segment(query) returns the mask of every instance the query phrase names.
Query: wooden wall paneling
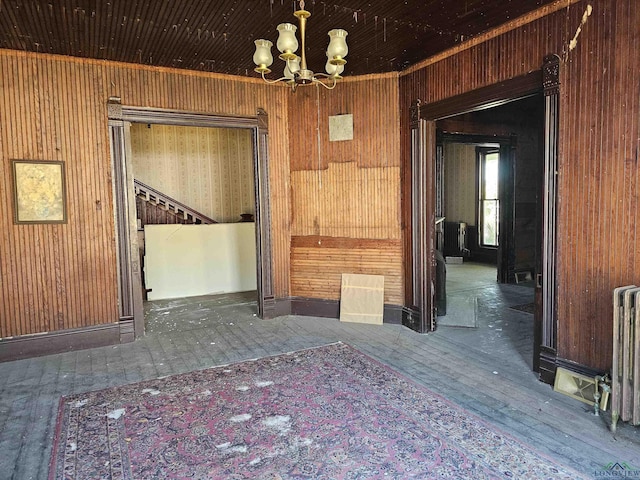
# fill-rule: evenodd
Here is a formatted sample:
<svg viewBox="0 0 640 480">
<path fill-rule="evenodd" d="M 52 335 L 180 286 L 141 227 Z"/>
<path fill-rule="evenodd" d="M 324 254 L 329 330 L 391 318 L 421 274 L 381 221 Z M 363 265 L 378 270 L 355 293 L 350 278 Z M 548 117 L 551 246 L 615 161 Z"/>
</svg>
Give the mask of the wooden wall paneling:
<svg viewBox="0 0 640 480">
<path fill-rule="evenodd" d="M 574 238 L 560 241 L 562 259 L 560 266 L 567 278 L 584 278 L 582 282 L 561 282 L 558 295 L 576 300 L 559 305 L 559 317 L 571 319 L 562 326 L 567 329 L 565 336 L 560 331 L 558 348 L 560 356 L 604 368 L 611 353 L 610 314 L 612 307 L 608 293 L 616 286 L 637 282 L 634 272 L 638 265 L 635 247 L 638 211 L 635 199 L 637 192 L 637 117 L 629 113 L 638 111 L 639 86 L 637 53 L 639 12 L 634 2 L 608 2 L 595 9 L 576 46 L 568 55 L 566 75 L 562 81 L 571 85 L 572 89 L 563 99 L 563 105 L 569 112 L 569 118 L 561 116 L 563 139 L 563 156 L 567 161 L 561 165 L 560 188 L 568 193 L 561 197 L 561 220 L 566 228 L 579 226 Z M 598 72 L 597 76 L 584 76 L 585 71 Z M 583 159 L 577 163 L 568 160 L 577 158 Z M 590 302 L 583 301 L 588 291 Z"/>
<path fill-rule="evenodd" d="M 359 81 L 352 80 L 343 82 L 333 90 L 327 91 L 319 87 L 298 89 L 290 101 L 289 114 L 291 124 L 296 126 L 289 138 L 292 171 L 327 169 L 329 162 L 356 162 L 360 167 L 399 166 L 399 143 L 398 132 L 399 120 L 397 102 L 398 96 L 397 77 L 393 75 L 367 76 Z M 330 115 L 353 114 L 354 139 L 347 141 L 329 142 L 328 119 Z"/>
<path fill-rule="evenodd" d="M 385 279 L 385 303 L 401 305 L 403 300 L 402 259 L 402 248 L 400 240 L 368 240 L 315 236 L 292 237 L 292 268 L 291 279 L 293 296 L 336 300 L 340 299 L 341 273 L 383 275 Z"/>
<path fill-rule="evenodd" d="M 64 227 L 60 226 L 52 231 L 51 239 L 53 260 L 55 267 L 56 308 L 55 313 L 56 320 L 52 330 L 62 330 L 65 326 L 65 315 L 70 303 L 76 303 L 69 299 L 73 293 L 73 289 L 65 289 L 66 281 L 65 275 L 71 268 L 70 262 L 72 257 L 68 254 L 68 246 L 62 234 Z M 50 118 L 48 128 L 53 138 L 52 152 L 56 153 L 51 157 L 56 160 L 63 160 L 68 150 L 69 136 L 63 134 L 65 126 L 64 118 L 65 118 L 64 102 L 60 101 L 61 93 L 66 91 L 67 82 L 56 82 L 57 91 L 50 87 L 47 97 L 51 103 L 51 109 L 46 118 Z M 57 76 L 56 63 L 50 58 L 42 60 L 47 69 L 43 79 L 53 79 Z M 67 210 L 68 220 L 70 217 L 69 207 L 70 209 L 69 194 L 67 194 Z"/>
<path fill-rule="evenodd" d="M 377 242 L 401 242 L 400 196 L 398 83 L 394 74 L 346 80 L 329 93 L 320 88 L 299 88 L 289 103 L 289 121 L 295 127 L 289 137 L 291 197 L 291 292 L 293 296 L 327 299 L 339 299 L 340 273 L 384 274 L 386 278 L 387 301 L 400 305 L 403 301 L 402 257 L 400 244 L 394 244 L 392 253 L 379 250 Z M 354 140 L 329 142 L 328 116 L 353 114 Z M 321 243 L 309 245 L 309 238 Z"/>
<path fill-rule="evenodd" d="M 292 236 L 314 235 L 354 238 L 400 239 L 400 220 L 399 204 L 400 188 L 398 167 L 359 168 L 354 161 L 349 163 L 331 163 L 325 171 L 296 171 L 291 174 L 293 219 L 292 220 Z"/>
<path fill-rule="evenodd" d="M 238 115 L 254 115 L 258 106 L 279 113 L 271 118 L 269 147 L 271 159 L 275 272 L 275 293 L 281 296 L 289 295 L 289 202 L 288 197 L 289 159 L 286 139 L 288 90 L 252 81 L 202 73 L 196 73 L 13 51 L 0 50 L 2 92 L 0 98 L 1 112 L 0 153 L 3 167 L 5 188 L 0 196 L 6 214 L 0 221 L 1 312 L 0 335 L 4 337 L 108 324 L 117 320 L 116 274 L 110 161 L 107 131 L 106 100 L 111 95 L 121 95 L 124 104 Z M 67 176 L 67 203 L 69 222 L 63 225 L 13 225 L 12 220 L 13 200 L 10 158 L 40 158 L 65 161 Z"/>
<path fill-rule="evenodd" d="M 603 0 L 599 2 L 578 1 L 564 8 L 457 52 L 440 56 L 402 74 L 400 78 L 400 105 L 402 132 L 401 154 L 404 162 L 409 159 L 408 106 L 417 97 L 427 104 L 444 100 L 539 69 L 545 54 L 561 52 L 563 71 L 560 90 L 558 246 L 558 357 L 598 369 L 607 369 L 611 362 L 611 290 L 616 286 L 635 282 L 640 260 L 635 250 L 638 210 L 635 198 L 638 190 L 637 158 L 640 69 L 638 28 L 640 13 L 638 2 Z M 569 47 L 589 3 L 594 10 L 583 26 L 574 49 Z"/>
</svg>

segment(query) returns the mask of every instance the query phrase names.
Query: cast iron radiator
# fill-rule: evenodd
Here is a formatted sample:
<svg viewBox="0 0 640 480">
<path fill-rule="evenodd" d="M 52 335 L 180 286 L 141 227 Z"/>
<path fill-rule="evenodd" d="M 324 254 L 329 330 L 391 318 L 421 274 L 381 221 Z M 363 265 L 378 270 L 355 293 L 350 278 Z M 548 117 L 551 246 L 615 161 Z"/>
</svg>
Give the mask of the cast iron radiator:
<svg viewBox="0 0 640 480">
<path fill-rule="evenodd" d="M 467 254 L 466 223 L 462 222 L 448 222 L 444 221 L 444 256 L 462 256 Z"/>
<path fill-rule="evenodd" d="M 629 422 L 633 425 L 640 425 L 640 289 L 634 285 L 630 285 L 614 289 L 613 300 L 613 350 L 612 375 L 612 389 L 611 393 L 612 405 L 612 430 L 615 431 L 618 419 Z"/>
</svg>

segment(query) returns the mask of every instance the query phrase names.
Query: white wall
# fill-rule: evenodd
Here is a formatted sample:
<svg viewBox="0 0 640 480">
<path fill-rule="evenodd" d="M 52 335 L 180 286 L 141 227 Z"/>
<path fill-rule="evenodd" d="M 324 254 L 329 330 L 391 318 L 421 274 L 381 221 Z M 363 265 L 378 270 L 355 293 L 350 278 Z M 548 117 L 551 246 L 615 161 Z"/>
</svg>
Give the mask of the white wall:
<svg viewBox="0 0 640 480">
<path fill-rule="evenodd" d="M 476 190 L 476 145 L 456 143 L 444 143 L 444 169 L 445 173 L 444 200 L 444 214 L 447 222 L 464 222 L 471 226 L 476 224 L 477 195 Z"/>
<path fill-rule="evenodd" d="M 256 269 L 255 223 L 233 223 L 228 224 L 194 225 L 145 225 L 145 265 L 144 269 L 146 288 L 151 290 L 148 294 L 148 300 L 184 297 L 202 295 L 257 290 Z"/>
</svg>

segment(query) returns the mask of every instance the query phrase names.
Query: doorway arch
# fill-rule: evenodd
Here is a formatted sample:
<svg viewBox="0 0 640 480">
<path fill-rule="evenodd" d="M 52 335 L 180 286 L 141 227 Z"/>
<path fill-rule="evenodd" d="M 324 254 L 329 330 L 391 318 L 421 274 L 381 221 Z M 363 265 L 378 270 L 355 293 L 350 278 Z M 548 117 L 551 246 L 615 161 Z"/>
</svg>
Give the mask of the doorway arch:
<svg viewBox="0 0 640 480">
<path fill-rule="evenodd" d="M 144 334 L 144 322 L 142 292 L 142 273 L 137 251 L 136 218 L 133 181 L 128 138 L 128 124 L 133 123 L 158 124 L 180 126 L 249 129 L 252 133 L 254 168 L 257 275 L 258 311 L 259 318 L 271 318 L 275 304 L 273 289 L 273 279 L 268 160 L 268 114 L 260 108 L 252 117 L 219 115 L 127 106 L 121 105 L 119 98 L 110 98 L 108 105 L 108 119 L 112 164 L 118 276 L 119 316 L 121 342 L 130 341 Z"/>
</svg>

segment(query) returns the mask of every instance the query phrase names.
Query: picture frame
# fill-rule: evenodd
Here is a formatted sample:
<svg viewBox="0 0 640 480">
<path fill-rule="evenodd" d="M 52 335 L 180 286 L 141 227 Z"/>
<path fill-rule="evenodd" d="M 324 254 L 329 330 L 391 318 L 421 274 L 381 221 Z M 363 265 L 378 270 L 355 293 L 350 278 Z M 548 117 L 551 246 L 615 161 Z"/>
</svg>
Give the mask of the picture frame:
<svg viewBox="0 0 640 480">
<path fill-rule="evenodd" d="M 59 224 L 67 222 L 65 164 L 61 161 L 39 160 L 24 160 L 12 159 L 12 166 L 14 193 L 14 224 Z"/>
</svg>

